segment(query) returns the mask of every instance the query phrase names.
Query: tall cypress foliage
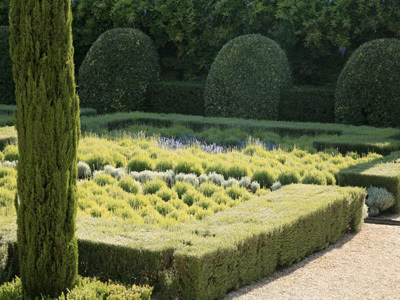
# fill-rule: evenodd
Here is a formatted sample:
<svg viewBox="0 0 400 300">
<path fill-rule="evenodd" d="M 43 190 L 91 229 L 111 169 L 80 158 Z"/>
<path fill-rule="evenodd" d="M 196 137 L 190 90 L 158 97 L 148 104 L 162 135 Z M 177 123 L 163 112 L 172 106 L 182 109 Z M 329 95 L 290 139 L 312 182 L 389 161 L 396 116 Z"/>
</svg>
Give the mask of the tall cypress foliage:
<svg viewBox="0 0 400 300">
<path fill-rule="evenodd" d="M 14 64 L 13 70 L 18 108 L 17 123 L 19 156 L 18 169 L 18 186 L 19 204 L 17 213 L 20 274 L 25 292 L 31 296 L 42 294 L 56 297 L 63 291 L 73 285 L 77 275 L 77 242 L 75 236 L 77 170 L 76 169 L 76 157 L 79 134 L 79 102 L 75 90 L 72 37 L 71 28 L 71 0 L 11 0 L 10 18 L 11 32 L 10 42 L 12 59 Z"/>
</svg>

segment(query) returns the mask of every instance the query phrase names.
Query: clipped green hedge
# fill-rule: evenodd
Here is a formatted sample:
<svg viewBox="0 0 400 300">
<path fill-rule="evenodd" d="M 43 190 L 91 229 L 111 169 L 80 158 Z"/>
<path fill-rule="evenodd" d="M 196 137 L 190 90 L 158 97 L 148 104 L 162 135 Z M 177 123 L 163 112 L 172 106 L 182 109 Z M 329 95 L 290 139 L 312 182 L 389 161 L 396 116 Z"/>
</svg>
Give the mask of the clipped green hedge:
<svg viewBox="0 0 400 300">
<path fill-rule="evenodd" d="M 12 61 L 10 55 L 9 40 L 10 30 L 9 26 L 0 26 L 0 104 L 15 104 L 15 98 L 14 91 L 15 89 L 13 80 L 12 67 Z"/>
<path fill-rule="evenodd" d="M 4 150 L 5 147 L 10 144 L 15 144 L 17 141 L 17 133 L 14 127 L 12 126 L 9 126 L 5 127 L 1 127 L 0 134 L 0 151 Z"/>
<path fill-rule="evenodd" d="M 218 54 L 213 63 L 207 79 L 205 91 L 205 111 L 207 116 L 214 116 L 235 117 L 257 119 L 269 119 L 273 120 L 278 118 L 278 110 L 280 95 L 281 91 L 291 86 L 291 73 L 288 61 L 285 53 L 276 42 L 268 38 L 258 34 L 251 34 L 238 37 L 227 43 Z"/>
<path fill-rule="evenodd" d="M 160 82 L 162 83 L 157 83 L 150 86 L 147 91 L 147 111 L 159 113 L 175 113 L 189 115 L 204 115 L 204 83 L 198 82 Z"/>
<path fill-rule="evenodd" d="M 139 30 L 126 28 L 116 28 L 108 31 L 101 35 L 97 41 L 93 44 L 81 66 L 79 72 L 79 93 L 82 106 L 96 109 L 98 113 L 108 113 L 120 111 L 145 110 L 145 99 L 147 87 L 150 83 L 158 81 L 160 69 L 158 55 L 151 39 Z"/>
<path fill-rule="evenodd" d="M 319 151 L 323 151 L 324 149 L 328 149 L 333 148 L 339 151 L 340 153 L 345 154 L 348 152 L 356 152 L 360 154 L 365 154 L 373 152 L 378 153 L 382 155 L 388 155 L 394 151 L 400 150 L 400 144 L 398 139 L 390 135 L 373 135 L 371 130 L 371 135 L 357 134 L 357 132 L 352 132 L 346 135 L 333 135 L 317 136 L 313 142 L 313 146 Z"/>
<path fill-rule="evenodd" d="M 371 186 L 380 187 L 384 188 L 394 195 L 396 202 L 389 210 L 391 212 L 396 213 L 400 212 L 400 162 L 394 162 L 394 157 L 400 158 L 400 153 L 397 153 L 395 157 L 391 156 L 382 159 L 368 163 L 356 165 L 340 171 L 339 176 L 339 184 L 343 186 L 358 186 L 367 188 Z"/>
<path fill-rule="evenodd" d="M 378 39 L 364 44 L 352 55 L 342 72 L 338 81 L 336 92 L 336 100 L 335 109 L 336 121 L 340 123 L 359 125 L 368 125 L 380 127 L 400 127 L 400 39 Z"/>
<path fill-rule="evenodd" d="M 256 199 L 252 199 L 241 205 L 200 221 L 185 223 L 169 229 L 158 229 L 147 226 L 130 225 L 125 222 L 118 222 L 111 220 L 84 218 L 78 219 L 78 230 L 80 262 L 79 267 L 81 274 L 136 284 L 144 282 L 155 286 L 159 293 L 167 299 L 211 299 L 222 298 L 227 292 L 260 279 L 273 273 L 277 268 L 295 263 L 311 253 L 318 251 L 335 242 L 350 228 L 354 231 L 358 231 L 362 223 L 364 202 L 366 194 L 365 190 L 358 188 L 325 187 L 314 185 L 288 185 L 278 191 Z M 15 225 L 8 225 L 3 219 L 0 224 L 5 232 L 2 242 L 13 243 L 15 239 Z M 9 224 L 16 222 L 10 219 Z"/>
<path fill-rule="evenodd" d="M 13 115 L 17 110 L 17 106 L 15 105 L 6 105 L 0 104 L 0 115 Z M 91 108 L 80 108 L 80 116 L 95 116 L 97 115 L 97 111 L 95 109 Z"/>
<path fill-rule="evenodd" d="M 335 89 L 331 87 L 301 86 L 296 86 L 291 89 L 282 91 L 281 94 L 281 98 L 279 108 L 279 119 L 285 121 L 315 122 L 328 123 L 335 123 L 335 118 L 334 114 L 335 106 Z"/>
</svg>

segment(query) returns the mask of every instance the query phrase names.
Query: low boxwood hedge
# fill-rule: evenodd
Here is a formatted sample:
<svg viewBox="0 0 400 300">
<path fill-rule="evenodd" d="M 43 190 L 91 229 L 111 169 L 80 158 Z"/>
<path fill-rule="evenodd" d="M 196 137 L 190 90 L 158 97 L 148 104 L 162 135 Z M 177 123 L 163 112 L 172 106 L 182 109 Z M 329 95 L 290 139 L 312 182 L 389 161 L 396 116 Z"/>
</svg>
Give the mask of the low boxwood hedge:
<svg viewBox="0 0 400 300">
<path fill-rule="evenodd" d="M 299 86 L 297 86 L 281 92 L 281 101 L 279 107 L 279 119 L 285 121 L 313 122 L 330 123 L 335 123 L 335 117 L 334 113 L 335 105 L 335 91 L 334 87 Z"/>
<path fill-rule="evenodd" d="M 103 279 L 111 279 L 129 283 L 147 283 L 156 287 L 160 295 L 168 299 L 211 299 L 222 298 L 227 292 L 260 279 L 272 273 L 279 267 L 291 265 L 309 254 L 322 249 L 335 242 L 350 228 L 356 232 L 361 228 L 364 202 L 366 194 L 365 190 L 358 188 L 325 187 L 314 185 L 291 185 L 259 198 L 250 200 L 244 204 L 208 218 L 206 220 L 187 223 L 163 229 L 142 225 L 140 226 L 118 221 L 87 218 L 79 219 L 78 224 L 79 251 L 80 259 L 79 266 L 80 274 L 87 276 L 97 276 Z M 0 223 L 3 232 L 1 242 L 8 245 L 15 245 L 15 219 L 5 217 Z M 17 262 L 5 258 L 1 274 L 16 274 Z M 17 250 L 14 246 L 8 248 L 9 257 L 16 257 L 11 253 Z"/>
<path fill-rule="evenodd" d="M 339 176 L 339 184 L 343 186 L 358 186 L 367 188 L 372 186 L 386 188 L 395 198 L 396 202 L 389 210 L 389 212 L 397 213 L 400 212 L 400 154 L 399 152 L 391 154 L 393 155 L 378 160 L 363 164 L 356 165 L 340 171 Z"/>
<path fill-rule="evenodd" d="M 163 82 L 150 85 L 147 91 L 147 112 L 166 113 L 174 113 L 188 115 L 200 115 L 204 116 L 204 83 L 198 82 Z"/>
</svg>

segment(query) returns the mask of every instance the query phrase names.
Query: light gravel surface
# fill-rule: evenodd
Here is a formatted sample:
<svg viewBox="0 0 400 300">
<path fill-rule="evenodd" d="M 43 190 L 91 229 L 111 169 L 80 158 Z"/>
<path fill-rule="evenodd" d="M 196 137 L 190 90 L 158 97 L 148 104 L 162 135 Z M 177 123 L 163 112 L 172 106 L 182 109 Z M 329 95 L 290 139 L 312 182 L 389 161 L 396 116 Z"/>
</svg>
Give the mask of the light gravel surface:
<svg viewBox="0 0 400 300">
<path fill-rule="evenodd" d="M 339 242 L 323 251 L 314 254 L 301 262 L 283 270 L 279 271 L 267 279 L 258 283 L 239 290 L 228 295 L 225 300 L 233 299 L 248 300 L 258 299 L 279 300 L 293 299 L 300 300 L 337 300 L 379 300 L 386 299 L 395 300 L 400 299 L 400 226 L 391 226 L 368 224 L 364 224 L 363 229 L 357 234 L 347 234 Z"/>
</svg>

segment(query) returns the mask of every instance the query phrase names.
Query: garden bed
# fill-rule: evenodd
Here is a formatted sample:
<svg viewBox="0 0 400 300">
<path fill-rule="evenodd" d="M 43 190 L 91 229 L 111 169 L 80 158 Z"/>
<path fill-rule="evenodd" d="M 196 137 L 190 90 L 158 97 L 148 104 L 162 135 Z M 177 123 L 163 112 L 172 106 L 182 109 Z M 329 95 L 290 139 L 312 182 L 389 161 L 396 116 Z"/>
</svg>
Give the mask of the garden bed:
<svg viewBox="0 0 400 300">
<path fill-rule="evenodd" d="M 213 299 L 223 297 L 228 291 L 253 282 L 274 272 L 278 267 L 291 265 L 311 253 L 322 249 L 335 242 L 350 228 L 354 231 L 359 231 L 362 221 L 365 191 L 357 188 L 328 187 L 301 185 L 291 185 L 280 190 L 247 202 L 224 212 L 219 213 L 202 221 L 195 221 L 167 228 L 132 225 L 116 220 L 106 220 L 91 218 L 80 218 L 78 222 L 78 231 L 81 274 L 113 279 L 131 283 L 147 283 L 155 285 L 160 294 L 170 298 L 177 297 L 181 299 Z M 2 243 L 13 244 L 15 240 L 15 227 L 13 217 L 2 221 L 3 236 Z M 16 262 L 7 261 L 5 270 L 9 270 L 16 267 Z M 8 248 L 16 250 L 15 246 Z"/>
</svg>

